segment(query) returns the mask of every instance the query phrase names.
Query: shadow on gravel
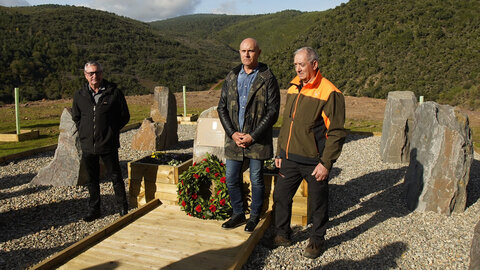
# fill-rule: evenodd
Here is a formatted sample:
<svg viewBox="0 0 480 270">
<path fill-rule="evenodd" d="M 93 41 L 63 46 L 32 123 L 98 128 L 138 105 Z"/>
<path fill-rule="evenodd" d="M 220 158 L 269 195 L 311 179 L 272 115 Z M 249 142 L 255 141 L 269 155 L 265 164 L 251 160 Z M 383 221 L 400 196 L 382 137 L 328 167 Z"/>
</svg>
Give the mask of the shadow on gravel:
<svg viewBox="0 0 480 270">
<path fill-rule="evenodd" d="M 345 143 L 351 142 L 354 141 L 363 139 L 374 136 L 373 133 L 369 132 L 356 132 L 352 133 L 348 133 L 345 139 Z"/>
<path fill-rule="evenodd" d="M 400 182 L 405 174 L 406 168 L 400 168 L 370 173 L 352 180 L 343 185 L 330 184 L 330 192 L 329 213 L 331 217 L 336 216 L 350 208 L 356 205 L 360 207 L 343 216 L 334 219 L 329 222 L 329 227 L 333 227 L 371 213 L 375 213 L 372 217 L 362 224 L 338 236 L 333 237 L 327 240 L 328 247 L 336 246 L 343 242 L 356 238 L 359 235 L 380 223 L 393 217 L 401 217 L 406 215 L 411 212 L 406 208 L 404 186 Z"/>
<path fill-rule="evenodd" d="M 33 186 L 28 188 L 13 192 L 5 192 L 0 190 L 0 200 L 5 200 L 10 198 L 14 198 L 19 196 L 23 196 L 32 194 L 49 189 L 49 187 L 45 186 Z"/>
<path fill-rule="evenodd" d="M 29 173 L 27 174 L 20 174 L 12 176 L 8 176 L 0 178 L 0 192 L 4 189 L 8 189 L 14 187 L 26 184 L 30 182 L 35 176 L 36 174 Z"/>
<path fill-rule="evenodd" d="M 467 186 L 467 197 L 466 208 L 470 207 L 480 199 L 480 161 L 474 159 L 470 170 L 470 177 L 469 182 Z"/>
<path fill-rule="evenodd" d="M 36 261 L 39 259 L 31 259 L 34 258 L 46 258 L 76 243 L 74 241 L 69 243 L 65 243 L 64 245 L 53 248 L 45 249 L 31 248 L 19 249 L 6 252 L 3 250 L 0 251 L 0 258 L 4 258 L 5 260 L 4 268 L 2 266 L 0 263 L 0 269 L 9 269 L 9 270 L 18 269 L 29 269 L 41 262 L 43 259 L 40 261 Z M 10 258 L 10 260 L 7 259 Z"/>
<path fill-rule="evenodd" d="M 321 267 L 317 267 L 312 269 L 332 270 L 345 269 L 379 269 L 377 270 L 386 269 L 395 269 L 399 267 L 396 263 L 396 259 L 400 257 L 408 248 L 406 244 L 402 242 L 395 242 L 384 247 L 376 254 L 372 256 L 365 259 L 359 261 L 351 260 L 340 260 L 333 262 Z"/>
<path fill-rule="evenodd" d="M 43 230 L 48 230 L 52 227 L 57 227 L 77 222 L 82 219 L 87 212 L 87 198 L 81 198 L 62 201 L 54 203 L 45 204 L 27 208 L 0 213 L 0 242 L 8 241 L 28 235 L 37 233 Z M 102 217 L 117 213 L 114 209 L 114 195 L 102 195 Z"/>
</svg>

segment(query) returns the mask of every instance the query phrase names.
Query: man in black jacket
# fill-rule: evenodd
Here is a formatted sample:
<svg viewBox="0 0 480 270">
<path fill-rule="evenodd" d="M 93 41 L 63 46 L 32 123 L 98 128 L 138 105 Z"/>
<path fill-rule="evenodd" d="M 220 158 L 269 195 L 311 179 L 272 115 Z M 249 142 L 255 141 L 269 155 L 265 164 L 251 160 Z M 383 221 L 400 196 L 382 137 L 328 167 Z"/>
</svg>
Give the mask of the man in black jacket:
<svg viewBox="0 0 480 270">
<path fill-rule="evenodd" d="M 97 62 L 86 62 L 84 69 L 84 74 L 88 83 L 74 94 L 72 109 L 72 117 L 78 129 L 82 152 L 82 163 L 85 167 L 87 172 L 88 181 L 87 185 L 90 197 L 89 202 L 89 210 L 87 216 L 83 219 L 88 222 L 95 220 L 101 216 L 100 209 L 100 187 L 99 183 L 100 171 L 99 159 L 101 158 L 105 167 L 108 176 L 112 181 L 120 216 L 125 215 L 128 210 L 128 206 L 123 178 L 119 164 L 118 149 L 120 147 L 119 138 L 120 131 L 128 122 L 130 118 L 128 107 L 123 93 L 117 89 L 115 84 L 103 79 L 103 70 L 101 65 Z"/>
<path fill-rule="evenodd" d="M 234 228 L 246 222 L 243 206 L 242 189 L 242 179 L 241 175 L 244 162 L 248 162 L 250 170 L 250 180 L 252 184 L 252 197 L 250 217 L 245 227 L 245 231 L 249 233 L 253 232 L 259 220 L 262 208 L 265 186 L 263 176 L 263 161 L 273 157 L 272 133 L 272 127 L 277 120 L 280 106 L 280 95 L 278 83 L 271 70 L 265 64 L 257 62 L 261 51 L 256 40 L 247 37 L 240 45 L 240 55 L 242 64 L 234 68 L 226 77 L 222 90 L 218 106 L 218 114 L 226 135 L 225 142 L 226 170 L 226 178 L 228 190 L 233 210 L 233 214 L 230 220 L 221 225 L 225 229 Z"/>
</svg>

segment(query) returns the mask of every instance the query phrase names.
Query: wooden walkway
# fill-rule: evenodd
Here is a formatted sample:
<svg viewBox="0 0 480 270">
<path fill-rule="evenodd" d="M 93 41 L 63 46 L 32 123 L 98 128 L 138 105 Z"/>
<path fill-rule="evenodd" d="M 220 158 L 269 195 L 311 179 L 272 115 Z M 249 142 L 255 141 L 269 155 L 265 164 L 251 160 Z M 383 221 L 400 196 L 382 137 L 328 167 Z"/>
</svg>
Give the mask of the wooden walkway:
<svg viewBox="0 0 480 270">
<path fill-rule="evenodd" d="M 178 206 L 164 205 L 157 199 L 134 212 L 128 214 L 115 223 L 101 231 L 94 234 L 36 266 L 34 269 L 49 269 L 53 268 L 64 269 L 240 269 L 247 260 L 256 245 L 270 224 L 270 211 L 266 214 L 252 234 L 248 234 L 243 231 L 244 225 L 232 230 L 221 229 L 221 224 L 225 221 L 202 220 L 185 215 Z"/>
</svg>

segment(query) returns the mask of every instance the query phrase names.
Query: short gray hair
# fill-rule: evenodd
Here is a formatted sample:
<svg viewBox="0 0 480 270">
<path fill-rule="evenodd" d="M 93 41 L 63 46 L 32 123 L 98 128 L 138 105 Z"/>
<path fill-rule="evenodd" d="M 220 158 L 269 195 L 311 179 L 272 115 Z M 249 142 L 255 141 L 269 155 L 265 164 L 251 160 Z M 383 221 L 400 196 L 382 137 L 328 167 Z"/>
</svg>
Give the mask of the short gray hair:
<svg viewBox="0 0 480 270">
<path fill-rule="evenodd" d="M 297 49 L 294 53 L 294 55 L 297 55 L 299 52 L 306 51 L 307 55 L 307 60 L 311 63 L 313 63 L 313 61 L 319 61 L 319 57 L 315 50 L 313 48 L 309 47 L 303 47 L 299 49 Z"/>
<path fill-rule="evenodd" d="M 85 71 L 87 67 L 90 66 L 97 66 L 99 69 L 99 71 L 103 71 L 103 67 L 102 66 L 99 62 L 95 61 L 89 61 L 85 64 L 84 69 Z"/>
</svg>

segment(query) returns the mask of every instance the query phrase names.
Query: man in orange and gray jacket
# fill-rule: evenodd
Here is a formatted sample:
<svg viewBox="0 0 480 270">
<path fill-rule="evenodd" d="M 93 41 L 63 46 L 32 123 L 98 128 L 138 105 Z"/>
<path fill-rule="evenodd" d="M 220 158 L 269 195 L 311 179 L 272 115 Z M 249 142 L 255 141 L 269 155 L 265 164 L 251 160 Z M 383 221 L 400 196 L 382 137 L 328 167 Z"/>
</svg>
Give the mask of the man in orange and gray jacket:
<svg viewBox="0 0 480 270">
<path fill-rule="evenodd" d="M 343 94 L 329 81 L 321 75 L 318 66 L 318 54 L 311 48 L 305 47 L 295 51 L 294 64 L 297 75 L 292 81 L 287 93 L 287 97 L 283 117 L 283 122 L 278 139 L 278 146 L 275 164 L 280 169 L 274 192 L 275 222 L 276 235 L 272 242 L 276 246 L 286 246 L 291 245 L 290 237 L 291 231 L 290 227 L 293 197 L 304 178 L 308 183 L 309 207 L 312 207 L 313 225 L 309 241 L 303 256 L 310 258 L 316 258 L 324 252 L 324 239 L 328 217 L 328 176 L 333 164 L 340 155 L 346 134 L 344 127 L 345 117 L 345 103 Z"/>
</svg>

